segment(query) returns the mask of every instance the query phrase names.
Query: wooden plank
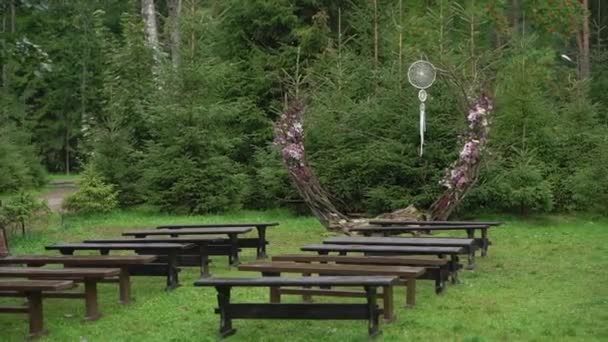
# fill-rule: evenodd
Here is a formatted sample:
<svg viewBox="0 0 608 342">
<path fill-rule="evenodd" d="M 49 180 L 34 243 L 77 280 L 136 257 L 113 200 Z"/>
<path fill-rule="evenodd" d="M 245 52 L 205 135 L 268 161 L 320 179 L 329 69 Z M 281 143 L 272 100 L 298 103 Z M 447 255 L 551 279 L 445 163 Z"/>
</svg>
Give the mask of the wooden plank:
<svg viewBox="0 0 608 342">
<path fill-rule="evenodd" d="M 503 222 L 495 221 L 423 221 L 401 220 L 370 220 L 369 223 L 376 225 L 436 225 L 440 225 L 444 226 L 449 225 L 479 225 L 498 226 L 503 224 Z"/>
<path fill-rule="evenodd" d="M 203 237 L 170 237 L 138 238 L 122 238 L 100 239 L 89 239 L 82 242 L 86 243 L 228 243 L 230 239 L 222 237 L 210 237 L 207 236 Z"/>
<path fill-rule="evenodd" d="M 128 231 L 121 234 L 124 236 L 144 236 L 167 235 L 209 235 L 216 234 L 214 235 L 227 234 L 244 234 L 250 232 L 254 228 L 248 227 L 238 227 L 236 228 L 219 228 L 197 229 L 172 229 L 142 230 L 138 230 Z"/>
<path fill-rule="evenodd" d="M 346 297 L 359 298 L 366 297 L 366 293 L 363 291 L 348 290 L 326 289 L 318 289 L 296 288 L 279 288 L 279 293 L 286 295 L 302 295 L 321 296 L 325 296 Z"/>
<path fill-rule="evenodd" d="M 5 281 L 0 281 L 0 291 L 56 291 L 68 289 L 74 287 L 74 281 L 58 280 L 7 280 Z"/>
<path fill-rule="evenodd" d="M 0 313 L 21 314 L 19 313 L 27 314 L 29 313 L 29 309 L 30 308 L 21 306 L 22 307 L 16 306 L 0 306 Z"/>
<path fill-rule="evenodd" d="M 453 254 L 465 254 L 465 249 L 461 247 L 432 247 L 410 246 L 388 246 L 366 245 L 347 245 L 325 244 L 311 244 L 301 248 L 302 251 L 341 252 L 349 252 L 390 253 L 413 254 L 429 254 L 433 255 L 446 254 L 452 255 Z"/>
<path fill-rule="evenodd" d="M 48 278 L 52 277 L 55 278 L 70 277 L 81 278 L 90 277 L 103 278 L 117 276 L 120 274 L 120 269 L 92 268 L 52 268 L 30 267 L 0 267 L 0 277 L 43 277 Z"/>
<path fill-rule="evenodd" d="M 156 229 L 179 229 L 202 228 L 226 228 L 249 227 L 271 227 L 280 225 L 278 222 L 271 222 L 269 223 L 223 223 L 201 224 L 187 224 L 165 225 L 157 226 Z"/>
<path fill-rule="evenodd" d="M 281 286 L 384 286 L 395 285 L 399 283 L 399 278 L 394 276 L 325 276 L 321 277 L 272 277 L 250 278 L 202 278 L 194 282 L 194 286 L 233 286 L 256 287 Z"/>
<path fill-rule="evenodd" d="M 196 245 L 192 244 L 163 243 L 143 243 L 115 244 L 107 243 L 109 244 L 101 243 L 60 243 L 50 246 L 46 246 L 45 249 L 50 250 L 60 250 L 64 249 L 75 250 L 117 250 L 156 249 L 160 250 L 171 249 L 175 250 L 192 248 Z"/>
<path fill-rule="evenodd" d="M 14 256 L 9 256 L 5 258 L 0 258 L 0 264 L 36 264 L 41 265 L 50 264 L 104 266 L 119 266 L 135 264 L 146 264 L 154 261 L 157 257 L 153 255 L 145 255 L 137 256 L 133 255 L 125 256 L 119 256 L 115 255 L 111 256 L 98 256 L 88 255 L 84 256 L 64 255 L 18 255 Z"/>
<path fill-rule="evenodd" d="M 272 257 L 272 261 L 316 262 L 331 262 L 347 264 L 360 264 L 383 265 L 425 266 L 440 266 L 448 264 L 448 260 L 434 257 L 425 257 L 381 256 L 350 256 L 328 255 L 294 254 L 286 254 Z"/>
<path fill-rule="evenodd" d="M 419 267 L 397 266 L 362 265 L 330 264 L 312 264 L 289 262 L 256 262 L 248 264 L 239 265 L 239 270 L 244 271 L 271 272 L 277 272 L 281 273 L 285 272 L 294 273 L 308 273 L 334 275 L 393 275 L 401 277 L 412 278 L 418 277 L 424 273 L 424 268 Z"/>
<path fill-rule="evenodd" d="M 421 237 L 412 238 L 404 237 L 361 237 L 352 236 L 348 237 L 332 237 L 324 240 L 323 243 L 328 244 L 349 244 L 353 245 L 357 244 L 368 245 L 392 245 L 415 246 L 432 246 L 465 247 L 472 248 L 475 244 L 475 240 L 466 238 L 443 238 Z"/>
<path fill-rule="evenodd" d="M 226 308 L 226 313 L 230 318 L 237 319 L 259 318 L 262 319 L 313 319 L 324 320 L 328 319 L 347 320 L 366 319 L 369 317 L 367 304 L 265 304 L 248 304 L 228 304 Z"/>
<path fill-rule="evenodd" d="M 363 226 L 350 228 L 349 230 L 355 232 L 390 232 L 401 231 L 405 232 L 422 231 L 436 231 L 464 230 L 473 229 L 487 229 L 492 228 L 492 226 L 484 225 L 457 225 L 435 226 L 410 226 L 392 225 L 390 226 Z"/>
</svg>

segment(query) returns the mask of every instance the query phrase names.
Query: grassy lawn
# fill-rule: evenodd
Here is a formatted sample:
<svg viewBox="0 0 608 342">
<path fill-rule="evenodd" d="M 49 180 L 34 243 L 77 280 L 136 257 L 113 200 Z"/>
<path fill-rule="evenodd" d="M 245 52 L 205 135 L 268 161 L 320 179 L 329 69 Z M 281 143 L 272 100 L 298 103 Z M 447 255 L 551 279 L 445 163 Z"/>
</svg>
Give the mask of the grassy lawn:
<svg viewBox="0 0 608 342">
<path fill-rule="evenodd" d="M 608 340 L 608 225 L 608 221 L 566 217 L 545 217 L 527 220 L 509 219 L 504 226 L 490 231 L 492 242 L 488 258 L 479 258 L 476 271 L 462 271 L 461 284 L 449 286 L 446 293 L 438 296 L 434 294 L 432 281 L 421 281 L 418 286 L 418 303 L 414 310 L 400 308 L 405 299 L 404 290 L 398 287 L 395 297 L 397 301 L 397 320 L 389 325 L 382 325 L 383 332 L 378 340 L 395 341 L 501 341 Z M 186 268 L 180 275 L 183 286 L 169 294 L 163 291 L 165 278 L 156 277 L 133 277 L 133 292 L 137 300 L 127 308 L 117 304 L 118 293 L 116 284 L 100 285 L 100 301 L 103 317 L 97 322 L 83 322 L 83 301 L 52 299 L 45 301 L 46 324 L 51 333 L 41 341 L 217 341 L 218 317 L 212 312 L 216 305 L 215 290 L 211 288 L 194 288 L 191 284 L 197 278 L 198 269 Z M 329 235 L 314 218 L 293 216 L 283 211 L 270 212 L 246 212 L 221 216 L 180 217 L 140 212 L 116 213 L 105 217 L 69 218 L 63 226 L 54 223 L 43 230 L 35 231 L 25 238 L 12 238 L 12 254 L 44 253 L 44 245 L 62 241 L 79 241 L 85 238 L 119 236 L 119 232 L 128 228 L 142 228 L 167 223 L 262 221 L 279 221 L 282 225 L 268 230 L 269 254 L 297 252 L 300 245 L 318 242 Z M 236 341 L 367 341 L 367 329 L 365 321 L 331 321 L 235 320 L 236 335 L 230 338 Z M 22 341 L 26 335 L 27 325 L 25 318 L 17 315 L 0 315 L 0 341 Z M 236 301 L 268 301 L 268 292 L 261 289 L 233 289 L 233 296 Z M 229 270 L 226 257 L 213 257 L 212 271 L 215 275 L 245 276 L 254 274 Z M 246 250 L 241 258 L 244 262 L 255 259 L 254 250 Z M 286 296 L 286 301 L 299 301 L 298 297 Z M 12 300 L 1 297 L 2 304 Z"/>
</svg>

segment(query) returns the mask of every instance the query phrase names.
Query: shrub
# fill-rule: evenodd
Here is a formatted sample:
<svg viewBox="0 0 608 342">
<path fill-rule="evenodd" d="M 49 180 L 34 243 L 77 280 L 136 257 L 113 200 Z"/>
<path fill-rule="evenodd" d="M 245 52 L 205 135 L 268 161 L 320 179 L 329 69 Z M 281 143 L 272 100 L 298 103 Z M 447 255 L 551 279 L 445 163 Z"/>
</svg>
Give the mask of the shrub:
<svg viewBox="0 0 608 342">
<path fill-rule="evenodd" d="M 26 223 L 38 213 L 43 212 L 48 212 L 49 210 L 45 202 L 37 200 L 34 195 L 28 192 L 21 191 L 16 195 L 10 198 L 5 205 L 0 206 L 0 226 L 7 226 L 13 224 L 19 225 L 21 229 L 22 235 L 25 235 Z"/>
<path fill-rule="evenodd" d="M 104 179 L 92 167 L 88 166 L 83 173 L 81 179 L 78 183 L 79 187 L 77 191 L 66 198 L 63 204 L 63 208 L 71 212 L 87 214 L 96 213 L 107 213 L 116 208 L 118 204 L 117 197 L 118 195 L 113 186 L 105 183 Z"/>
</svg>

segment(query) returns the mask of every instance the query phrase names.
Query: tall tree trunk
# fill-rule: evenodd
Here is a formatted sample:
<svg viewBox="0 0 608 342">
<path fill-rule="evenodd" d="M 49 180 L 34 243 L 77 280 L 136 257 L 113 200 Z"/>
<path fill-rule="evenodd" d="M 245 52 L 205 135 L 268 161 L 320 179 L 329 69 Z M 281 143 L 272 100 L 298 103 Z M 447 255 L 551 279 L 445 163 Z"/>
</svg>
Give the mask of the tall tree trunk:
<svg viewBox="0 0 608 342">
<path fill-rule="evenodd" d="M 180 48 L 181 44 L 180 25 L 180 17 L 182 5 L 182 0 L 169 0 L 167 1 L 169 13 L 170 41 L 170 46 L 172 62 L 174 67 L 178 66 L 180 62 Z"/>
<path fill-rule="evenodd" d="M 520 0 L 511 0 L 510 9 L 509 21 L 513 30 L 514 34 L 518 35 L 521 34 L 521 25 L 522 13 Z"/>
<path fill-rule="evenodd" d="M 147 37 L 148 44 L 155 52 L 155 56 L 157 56 L 160 50 L 159 45 L 158 25 L 157 25 L 155 4 L 154 0 L 142 0 L 142 15 L 145 25 L 146 39 Z"/>
<path fill-rule="evenodd" d="M 590 73 L 590 38 L 589 15 L 589 11 L 588 0 L 579 0 L 583 9 L 584 13 L 581 24 L 581 27 L 579 31 L 578 45 L 579 49 L 579 75 L 580 79 L 585 79 L 589 77 Z"/>
<path fill-rule="evenodd" d="M 374 21 L 373 25 L 374 33 L 374 55 L 373 60 L 374 70 L 376 71 L 378 70 L 379 58 L 379 42 L 378 21 L 378 5 L 377 0 L 373 0 L 374 14 Z"/>
</svg>

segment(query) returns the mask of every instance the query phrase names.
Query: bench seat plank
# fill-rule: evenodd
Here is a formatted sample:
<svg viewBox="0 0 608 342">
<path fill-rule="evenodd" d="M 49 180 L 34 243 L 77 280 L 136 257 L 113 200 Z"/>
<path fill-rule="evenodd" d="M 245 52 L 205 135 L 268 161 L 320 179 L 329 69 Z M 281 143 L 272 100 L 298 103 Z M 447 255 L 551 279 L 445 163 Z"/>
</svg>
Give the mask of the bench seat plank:
<svg viewBox="0 0 608 342">
<path fill-rule="evenodd" d="M 352 236 L 350 237 L 332 237 L 324 240 L 323 243 L 330 244 L 364 244 L 387 245 L 433 246 L 464 247 L 474 247 L 475 240 L 466 238 L 445 238 L 423 237 L 368 237 Z"/>
<path fill-rule="evenodd" d="M 434 257 L 423 257 L 419 256 L 415 257 L 393 256 L 352 256 L 330 255 L 295 254 L 294 254 L 285 254 L 272 257 L 272 261 L 286 261 L 319 262 L 332 262 L 350 264 L 369 264 L 386 265 L 423 266 L 440 266 L 448 264 L 448 260 Z"/>
<path fill-rule="evenodd" d="M 503 222 L 495 221 L 424 221 L 402 220 L 372 220 L 368 223 L 376 225 L 431 225 L 429 226 L 436 225 L 479 225 L 498 226 L 503 224 Z"/>
<path fill-rule="evenodd" d="M 172 249 L 177 250 L 190 248 L 194 247 L 194 244 L 164 243 L 130 243 L 126 244 L 112 243 L 60 243 L 50 246 L 46 246 L 45 249 L 50 250 L 59 250 L 63 249 L 80 250 L 138 250 L 153 249 L 157 250 L 162 249 Z"/>
<path fill-rule="evenodd" d="M 165 225 L 157 226 L 156 229 L 178 229 L 201 228 L 226 228 L 249 227 L 271 227 L 280 225 L 278 222 L 271 222 L 269 223 L 221 223 L 199 224 L 185 224 Z"/>
<path fill-rule="evenodd" d="M 197 229 L 166 229 L 144 230 L 134 230 L 121 233 L 124 236 L 144 236 L 167 235 L 210 235 L 233 234 L 244 234 L 249 232 L 253 229 L 250 227 L 238 227 L 234 228 L 219 228 Z"/>
<path fill-rule="evenodd" d="M 15 291 L 19 292 L 28 291 L 57 291 L 70 289 L 74 287 L 74 282 L 67 280 L 0 280 L 0 291 Z"/>
<path fill-rule="evenodd" d="M 79 278 L 105 278 L 117 276 L 120 274 L 120 269 L 90 268 L 52 268 L 30 267 L 0 267 L 0 277 L 42 277 L 49 278 L 47 277 L 60 278 L 64 277 Z"/>
<path fill-rule="evenodd" d="M 307 273 L 345 275 L 390 275 L 408 278 L 416 278 L 424 273 L 425 269 L 421 267 L 395 266 L 384 266 L 380 267 L 371 265 L 347 265 L 325 264 L 309 264 L 290 262 L 274 262 L 257 262 L 240 265 L 239 270 L 243 271 L 274 272 Z"/>
</svg>

